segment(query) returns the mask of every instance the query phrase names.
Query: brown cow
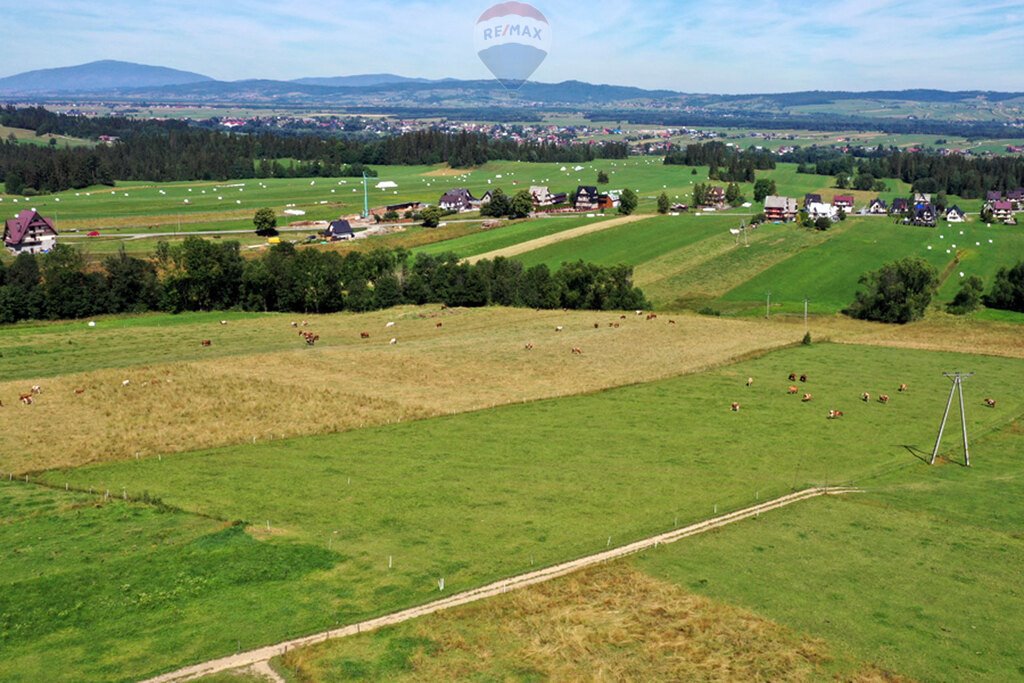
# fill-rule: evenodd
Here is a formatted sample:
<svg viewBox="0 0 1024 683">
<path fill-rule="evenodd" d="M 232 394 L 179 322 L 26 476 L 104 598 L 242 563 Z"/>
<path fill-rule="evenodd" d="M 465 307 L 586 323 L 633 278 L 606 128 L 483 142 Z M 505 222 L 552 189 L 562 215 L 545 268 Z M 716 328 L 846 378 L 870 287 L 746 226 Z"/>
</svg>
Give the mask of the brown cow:
<svg viewBox="0 0 1024 683">
<path fill-rule="evenodd" d="M 534 350 L 534 345 L 531 343 L 527 343 L 524 348 L 526 349 L 524 350 L 530 351 Z"/>
<path fill-rule="evenodd" d="M 841 411 L 830 409 L 828 415 L 828 419 L 832 420 L 841 418 L 845 414 Z"/>
<path fill-rule="evenodd" d="M 598 323 L 594 323 L 594 329 L 598 329 L 600 328 L 600 324 Z"/>
<path fill-rule="evenodd" d="M 443 328 L 443 324 L 442 322 L 438 322 L 436 325 L 437 330 L 438 329 Z"/>
<path fill-rule="evenodd" d="M 788 394 L 793 395 L 795 395 L 799 393 L 799 388 L 796 386 L 790 386 L 788 389 Z"/>
<path fill-rule="evenodd" d="M 870 402 L 871 398 L 871 396 L 869 393 L 865 392 L 866 393 L 863 393 L 861 398 L 865 403 Z"/>
<path fill-rule="evenodd" d="M 296 328 L 298 327 L 298 323 L 293 321 L 293 322 L 290 323 L 291 327 Z"/>
<path fill-rule="evenodd" d="M 789 381 L 793 382 L 797 381 L 797 377 L 796 373 L 790 373 L 789 377 Z"/>
<path fill-rule="evenodd" d="M 675 325 L 677 324 L 675 320 L 670 320 L 668 321 L 670 325 Z"/>
<path fill-rule="evenodd" d="M 900 384 L 898 389 L 900 393 L 904 393 L 908 391 L 908 385 L 906 384 Z"/>
<path fill-rule="evenodd" d="M 79 395 L 84 394 L 85 390 L 85 388 L 78 388 L 74 389 L 74 394 Z"/>
<path fill-rule="evenodd" d="M 746 384 L 747 388 L 752 386 L 754 382 L 754 378 L 752 377 L 748 377 Z"/>
<path fill-rule="evenodd" d="M 809 393 L 805 393 L 802 398 L 802 402 L 811 402 L 813 399 L 813 395 Z"/>
<path fill-rule="evenodd" d="M 573 355 L 583 355 L 583 353 L 582 349 L 578 347 L 574 347 L 571 351 Z"/>
<path fill-rule="evenodd" d="M 26 394 L 20 394 L 19 399 L 24 405 L 32 405 L 34 402 L 33 395 L 30 393 Z"/>
<path fill-rule="evenodd" d="M 799 379 L 800 383 L 805 383 L 808 381 L 808 377 L 806 374 L 802 374 Z"/>
<path fill-rule="evenodd" d="M 879 396 L 879 402 L 883 404 L 883 405 L 888 404 L 889 400 L 890 402 L 890 398 L 887 394 L 883 394 Z"/>
<path fill-rule="evenodd" d="M 41 394 L 42 390 L 41 386 L 37 385 L 33 385 L 31 388 L 31 392 L 36 395 Z"/>
<path fill-rule="evenodd" d="M 737 402 L 733 402 L 731 405 L 731 411 L 734 412 L 740 412 L 741 406 L 741 404 Z"/>
<path fill-rule="evenodd" d="M 370 334 L 367 332 L 363 332 L 360 334 L 361 338 L 362 339 L 370 339 Z"/>
<path fill-rule="evenodd" d="M 996 408 L 997 402 L 995 399 L 987 398 L 984 401 L 986 406 L 990 408 Z"/>
<path fill-rule="evenodd" d="M 212 344 L 211 340 L 202 340 L 201 342 L 201 346 L 204 347 L 210 347 Z"/>
</svg>

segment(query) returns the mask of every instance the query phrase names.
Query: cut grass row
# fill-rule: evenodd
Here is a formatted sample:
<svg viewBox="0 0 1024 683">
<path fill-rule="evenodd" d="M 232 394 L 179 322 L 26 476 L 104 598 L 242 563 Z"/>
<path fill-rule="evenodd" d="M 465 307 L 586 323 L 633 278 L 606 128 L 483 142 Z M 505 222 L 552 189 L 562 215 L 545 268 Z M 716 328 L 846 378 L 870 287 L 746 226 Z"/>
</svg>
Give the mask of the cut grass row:
<svg viewBox="0 0 1024 683">
<path fill-rule="evenodd" d="M 973 391 L 999 396 L 1008 412 L 1024 410 L 1013 389 L 1020 381 L 1018 361 L 824 345 L 790 350 L 708 373 L 590 395 L 347 433 L 46 473 L 49 484 L 159 498 L 169 505 L 222 520 L 246 520 L 250 534 L 230 537 L 242 553 L 252 538 L 313 560 L 308 574 L 272 578 L 274 589 L 250 583 L 179 600 L 173 609 L 158 605 L 133 624 L 139 637 L 113 639 L 114 626 L 91 628 L 91 641 L 115 658 L 148 663 L 144 671 L 125 663 L 125 678 L 273 641 L 283 633 L 299 634 L 424 602 L 436 596 L 439 577 L 450 592 L 605 548 L 609 535 L 616 545 L 713 514 L 809 484 L 861 479 L 890 466 L 918 462 L 901 444 L 925 448 L 946 395 L 941 369 L 968 365 L 979 372 Z M 81 667 L 83 632 L 75 628 L 7 641 L 11 671 L 40 675 L 39 642 L 48 645 L 47 670 Z M 786 377 L 793 370 L 809 373 L 817 402 L 806 406 L 785 393 Z M 899 381 L 909 382 L 914 391 L 886 406 L 860 404 L 860 391 L 889 391 Z M 50 574 L 24 579 L 10 595 L 60 595 Z M 1002 412 L 978 410 L 969 415 L 972 432 L 981 433 L 1001 424 Z M 846 421 L 828 422 L 823 415 L 829 406 L 846 410 Z M 743 401 L 741 414 L 728 411 L 730 400 Z M 193 574 L 187 563 L 177 568 L 184 577 Z M 758 379 L 752 388 L 743 387 L 747 375 Z"/>
</svg>

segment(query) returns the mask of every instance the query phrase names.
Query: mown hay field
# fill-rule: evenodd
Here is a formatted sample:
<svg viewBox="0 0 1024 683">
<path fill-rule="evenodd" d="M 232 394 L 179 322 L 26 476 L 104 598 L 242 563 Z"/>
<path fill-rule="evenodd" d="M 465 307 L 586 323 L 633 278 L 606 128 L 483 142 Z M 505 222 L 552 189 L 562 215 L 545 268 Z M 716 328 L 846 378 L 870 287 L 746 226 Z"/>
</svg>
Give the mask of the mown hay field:
<svg viewBox="0 0 1024 683">
<path fill-rule="evenodd" d="M 309 317 L 278 315 L 228 315 L 224 326 L 216 315 L 149 316 L 133 319 L 100 319 L 93 329 L 84 322 L 8 327 L 0 366 L 10 380 L 0 383 L 0 398 L 12 419 L 0 438 L 0 472 L 22 472 L 242 443 L 340 431 L 592 391 L 703 370 L 750 354 L 797 342 L 800 336 L 791 329 L 689 316 L 671 325 L 667 316 L 649 321 L 630 312 L 623 321 L 618 313 L 511 310 L 444 310 L 434 307 L 402 309 L 371 314 Z M 31 406 L 18 404 L 18 396 L 37 384 L 44 390 Z M 297 333 L 301 330 L 315 331 L 322 340 L 311 349 Z M 583 349 L 583 356 L 572 356 L 573 347 Z"/>
</svg>

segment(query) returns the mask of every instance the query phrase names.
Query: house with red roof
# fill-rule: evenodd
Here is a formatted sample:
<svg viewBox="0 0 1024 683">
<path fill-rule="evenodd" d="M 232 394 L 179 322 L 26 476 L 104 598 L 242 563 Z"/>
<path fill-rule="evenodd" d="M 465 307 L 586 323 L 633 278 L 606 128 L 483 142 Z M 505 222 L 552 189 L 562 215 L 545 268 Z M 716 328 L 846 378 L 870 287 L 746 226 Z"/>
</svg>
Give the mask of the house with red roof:
<svg viewBox="0 0 1024 683">
<path fill-rule="evenodd" d="M 58 234 L 51 220 L 42 216 L 34 210 L 23 210 L 15 218 L 6 220 L 3 238 L 4 244 L 11 253 L 18 254 L 25 252 L 35 254 L 48 252 L 55 246 Z"/>
<path fill-rule="evenodd" d="M 853 209 L 855 198 L 851 195 L 834 195 L 833 205 L 848 212 Z"/>
</svg>

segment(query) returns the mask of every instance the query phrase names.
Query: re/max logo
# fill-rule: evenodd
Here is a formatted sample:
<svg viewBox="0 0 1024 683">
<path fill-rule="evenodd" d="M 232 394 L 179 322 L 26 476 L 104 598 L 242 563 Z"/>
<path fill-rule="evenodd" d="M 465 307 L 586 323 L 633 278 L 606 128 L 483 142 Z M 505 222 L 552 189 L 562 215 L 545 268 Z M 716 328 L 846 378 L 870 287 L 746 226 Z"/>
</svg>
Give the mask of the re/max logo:
<svg viewBox="0 0 1024 683">
<path fill-rule="evenodd" d="M 483 38 L 485 41 L 498 39 L 506 37 L 524 37 L 539 41 L 543 40 L 541 29 L 532 27 L 526 25 L 510 24 L 493 28 L 486 28 L 483 33 Z"/>
</svg>

